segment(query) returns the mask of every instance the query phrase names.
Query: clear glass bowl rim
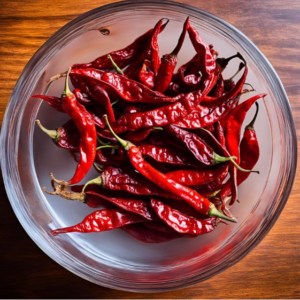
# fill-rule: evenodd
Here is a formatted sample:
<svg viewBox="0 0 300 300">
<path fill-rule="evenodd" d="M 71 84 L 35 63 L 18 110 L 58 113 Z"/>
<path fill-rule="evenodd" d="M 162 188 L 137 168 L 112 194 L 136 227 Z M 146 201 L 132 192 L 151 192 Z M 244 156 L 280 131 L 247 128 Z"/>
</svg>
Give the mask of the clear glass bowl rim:
<svg viewBox="0 0 300 300">
<path fill-rule="evenodd" d="M 7 194 L 15 213 L 26 232 L 45 253 L 58 263 L 77 275 L 98 284 L 111 288 L 137 292 L 155 292 L 178 289 L 189 286 L 209 278 L 226 269 L 236 263 L 249 253 L 260 242 L 273 226 L 279 216 L 287 201 L 292 188 L 296 172 L 297 162 L 297 142 L 295 126 L 291 110 L 287 96 L 278 76 L 269 62 L 256 46 L 242 33 L 225 21 L 209 13 L 189 5 L 184 4 L 171 1 L 162 1 L 158 0 L 146 1 L 141 1 L 129 0 L 124 2 L 119 2 L 102 6 L 81 15 L 64 26 L 60 29 L 45 42 L 33 56 L 27 64 L 21 74 L 15 86 L 7 106 L 3 122 L 1 136 L 1 165 L 4 183 L 6 188 Z M 82 24 L 86 21 L 92 20 L 94 16 L 100 17 L 114 12 L 144 6 L 155 6 L 163 8 L 168 7 L 176 11 L 182 10 L 188 12 L 201 16 L 206 16 L 236 35 L 241 40 L 243 40 L 248 52 L 254 53 L 257 58 L 276 84 L 277 94 L 280 95 L 282 109 L 286 122 L 285 146 L 291 157 L 287 171 L 286 177 L 287 179 L 278 198 L 278 203 L 267 223 L 263 225 L 258 233 L 247 240 L 247 246 L 231 261 L 229 255 L 217 269 L 213 270 L 207 274 L 205 278 L 197 276 L 190 277 L 181 282 L 177 282 L 171 286 L 162 286 L 159 288 L 152 288 L 151 283 L 146 287 L 135 287 L 131 282 L 127 284 L 113 284 L 109 281 L 101 280 L 87 276 L 86 273 L 77 268 L 72 265 L 72 260 L 63 253 L 58 254 L 51 252 L 51 248 L 43 246 L 45 241 L 39 235 L 37 231 L 32 230 L 31 220 L 25 217 L 18 204 L 17 196 L 21 195 L 20 191 L 16 191 L 18 187 L 13 185 L 13 170 L 12 165 L 7 163 L 9 159 L 13 158 L 10 153 L 11 143 L 10 136 L 14 137 L 14 146 L 17 153 L 18 146 L 19 134 L 22 118 L 16 118 L 16 115 L 22 115 L 24 108 L 14 96 L 26 86 L 25 82 L 31 78 L 29 73 L 32 72 L 32 67 L 45 58 L 49 59 L 49 52 L 58 47 L 63 37 L 67 37 L 71 36 L 78 26 Z M 18 120 L 12 124 L 11 119 Z M 12 164 L 17 161 L 12 159 Z"/>
</svg>

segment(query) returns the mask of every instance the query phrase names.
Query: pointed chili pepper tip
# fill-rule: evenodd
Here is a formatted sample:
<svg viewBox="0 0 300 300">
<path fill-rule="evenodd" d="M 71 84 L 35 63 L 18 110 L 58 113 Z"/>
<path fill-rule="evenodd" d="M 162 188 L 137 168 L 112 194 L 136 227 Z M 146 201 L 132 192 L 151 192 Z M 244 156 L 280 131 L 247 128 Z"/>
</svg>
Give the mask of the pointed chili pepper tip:
<svg viewBox="0 0 300 300">
<path fill-rule="evenodd" d="M 232 218 L 230 218 L 226 216 L 217 210 L 217 209 L 212 203 L 212 205 L 208 213 L 209 216 L 212 217 L 217 217 L 222 219 L 227 220 L 234 223 L 237 223 L 237 220 Z"/>
</svg>

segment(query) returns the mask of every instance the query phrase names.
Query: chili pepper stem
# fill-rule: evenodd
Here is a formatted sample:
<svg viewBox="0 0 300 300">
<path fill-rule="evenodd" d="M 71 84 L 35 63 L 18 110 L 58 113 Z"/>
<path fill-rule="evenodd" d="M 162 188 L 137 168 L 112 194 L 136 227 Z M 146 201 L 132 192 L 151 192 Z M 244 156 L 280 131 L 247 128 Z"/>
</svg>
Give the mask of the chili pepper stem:
<svg viewBox="0 0 300 300">
<path fill-rule="evenodd" d="M 99 172 L 100 172 L 104 171 L 95 163 L 93 164 L 95 169 Z"/>
<path fill-rule="evenodd" d="M 75 201 L 79 201 L 83 203 L 87 202 L 86 201 L 86 195 L 83 193 L 76 193 L 70 192 L 66 190 L 66 186 L 60 185 L 59 185 L 55 187 L 54 185 L 54 181 L 52 180 L 51 184 L 54 190 L 54 192 L 51 192 L 47 191 L 45 187 L 43 187 L 43 191 L 48 194 L 51 195 L 57 195 L 65 199 Z"/>
<path fill-rule="evenodd" d="M 108 121 L 107 115 L 104 115 L 105 120 L 108 127 L 110 131 L 113 135 L 124 148 L 126 151 L 130 149 L 131 145 L 132 146 L 134 145 L 130 142 L 122 139 L 118 136 L 115 133 L 111 127 Z"/>
<path fill-rule="evenodd" d="M 219 212 L 217 208 L 212 204 L 212 205 L 208 213 L 209 216 L 212 217 L 216 217 L 227 220 L 234 223 L 237 223 L 237 220 L 234 218 L 232 218 L 232 219 L 224 215 L 220 212 Z"/>
<path fill-rule="evenodd" d="M 68 182 L 67 182 L 63 180 L 58 180 L 54 177 L 52 173 L 50 173 L 50 176 L 54 182 L 58 183 L 57 184 L 65 186 L 68 185 Z"/>
<path fill-rule="evenodd" d="M 87 182 L 84 186 L 82 190 L 82 192 L 83 194 L 85 190 L 88 185 L 93 184 L 101 185 L 103 181 L 102 180 L 101 176 L 98 176 L 98 177 Z"/>
<path fill-rule="evenodd" d="M 119 68 L 112 58 L 110 54 L 107 56 L 109 58 L 113 66 L 118 74 L 124 75 L 123 71 Z"/>
<path fill-rule="evenodd" d="M 47 82 L 47 84 L 48 84 L 54 81 L 55 80 L 60 79 L 58 78 L 65 77 L 67 73 L 68 72 L 64 72 L 60 74 L 58 74 L 50 78 Z"/>
<path fill-rule="evenodd" d="M 252 120 L 245 128 L 245 130 L 254 130 L 254 124 L 256 120 L 258 113 L 259 109 L 259 105 L 256 101 L 255 103 L 256 107 L 256 112 Z"/>
<path fill-rule="evenodd" d="M 68 83 L 69 76 L 69 72 L 70 73 L 72 68 L 70 67 L 68 70 L 66 77 L 65 84 L 65 88 L 62 94 L 62 97 L 65 97 L 73 95 L 74 94 L 70 91 Z"/>
<path fill-rule="evenodd" d="M 95 149 L 97 150 L 105 148 L 108 148 L 119 149 L 119 146 L 117 145 L 102 145 L 104 146 L 100 146 Z"/>
<path fill-rule="evenodd" d="M 210 198 L 215 197 L 221 190 L 222 189 L 220 189 L 216 191 L 207 197 Z"/>
<path fill-rule="evenodd" d="M 224 157 L 217 155 L 219 154 L 214 153 L 213 155 L 213 159 L 214 163 L 219 163 L 223 162 L 230 161 L 241 171 L 244 172 L 248 172 L 255 173 L 259 174 L 259 171 L 257 171 L 247 170 L 241 167 L 234 161 L 237 158 L 234 156 L 228 157 Z"/>
<path fill-rule="evenodd" d="M 153 127 L 153 129 L 158 130 L 165 130 L 161 127 Z"/>
<path fill-rule="evenodd" d="M 44 132 L 56 142 L 58 142 L 59 141 L 60 137 L 57 130 L 49 130 L 42 126 L 41 122 L 39 120 L 35 120 L 36 124 L 40 127 L 40 129 Z"/>
</svg>

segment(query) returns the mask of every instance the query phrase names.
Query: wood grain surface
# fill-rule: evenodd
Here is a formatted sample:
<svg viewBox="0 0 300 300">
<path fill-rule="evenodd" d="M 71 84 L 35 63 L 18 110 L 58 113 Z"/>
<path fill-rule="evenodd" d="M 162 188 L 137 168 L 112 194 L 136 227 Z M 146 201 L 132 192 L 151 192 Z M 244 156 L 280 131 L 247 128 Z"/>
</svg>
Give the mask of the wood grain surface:
<svg viewBox="0 0 300 300">
<path fill-rule="evenodd" d="M 170 298 L 300 298 L 300 219 L 299 215 L 300 183 L 300 174 L 298 169 L 295 184 L 288 202 L 277 222 L 265 239 L 246 257 L 233 267 L 207 281 L 182 290 L 156 294 L 137 294 L 107 289 L 93 284 L 74 275 L 53 261 L 37 247 L 24 231 L 13 212 L 6 195 L 2 180 L 0 186 L 0 198 L 1 224 L 0 235 L 1 267 L 0 294 L 1 298 Z M 266 56 L 279 74 L 290 100 L 295 120 L 298 138 L 300 133 L 300 0 L 218 0 L 182 0 L 181 2 L 195 6 L 219 16 L 239 29 L 255 43 Z M 5 108 L 13 88 L 24 66 L 39 47 L 58 29 L 82 13 L 105 4 L 116 2 L 112 0 L 83 0 L 79 1 L 35 0 L 20 1 L 12 0 L 0 0 L 0 122 L 2 123 Z"/>
</svg>

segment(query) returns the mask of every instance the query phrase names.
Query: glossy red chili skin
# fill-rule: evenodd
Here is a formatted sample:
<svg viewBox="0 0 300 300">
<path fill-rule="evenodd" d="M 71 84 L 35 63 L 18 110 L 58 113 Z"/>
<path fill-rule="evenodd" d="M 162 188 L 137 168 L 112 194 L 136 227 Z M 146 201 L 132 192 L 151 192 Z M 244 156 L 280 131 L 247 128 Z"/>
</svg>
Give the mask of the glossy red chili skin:
<svg viewBox="0 0 300 300">
<path fill-rule="evenodd" d="M 151 70 L 151 66 L 149 66 L 145 61 L 139 73 L 139 81 L 150 89 L 153 89 L 154 85 L 154 80 L 155 76 L 153 71 Z"/>
<path fill-rule="evenodd" d="M 186 117 L 181 120 L 173 124 L 181 128 L 192 129 L 196 129 L 208 126 L 218 121 L 227 115 L 238 101 L 238 99 L 233 99 L 217 107 L 207 114 L 203 116 L 203 112 L 198 112 L 200 111 L 195 110 L 190 114 Z M 206 112 L 207 111 L 207 107 L 205 111 Z"/>
<path fill-rule="evenodd" d="M 244 131 L 244 135 L 240 144 L 240 167 L 247 169 L 252 170 L 256 164 L 259 158 L 260 154 L 259 146 L 256 134 L 254 129 L 247 129 Z M 226 182 L 220 194 L 220 195 L 223 200 L 231 194 L 231 187 L 230 182 Z M 250 173 L 248 172 L 242 172 L 237 169 L 237 185 L 239 185 L 243 182 L 249 177 Z"/>
<path fill-rule="evenodd" d="M 228 165 L 224 164 L 219 167 L 213 169 L 195 170 L 179 170 L 167 173 L 166 175 L 168 178 L 173 180 L 183 185 L 188 186 L 203 185 L 208 183 L 212 181 L 216 178 L 223 174 L 226 169 L 228 169 Z"/>
<path fill-rule="evenodd" d="M 179 166 L 200 167 L 204 165 L 202 164 L 189 154 L 178 149 L 174 149 L 169 147 L 164 147 L 164 148 L 153 145 L 146 144 L 138 147 L 143 156 L 150 157 L 159 162 Z"/>
<path fill-rule="evenodd" d="M 236 85 L 234 81 L 232 80 L 227 79 L 227 80 L 224 81 L 224 92 L 228 92 L 232 90 L 235 86 Z"/>
<path fill-rule="evenodd" d="M 146 44 L 152 34 L 153 29 L 151 29 L 139 37 L 132 43 L 126 47 L 122 49 L 108 53 L 99 57 L 90 63 L 78 64 L 73 65 L 73 69 L 89 68 L 104 69 L 114 69 L 108 56 L 109 53 L 113 60 L 121 69 L 125 67 L 132 62 L 141 49 L 144 48 L 145 42 Z"/>
<path fill-rule="evenodd" d="M 214 164 L 213 157 L 214 153 L 213 149 L 208 146 L 205 142 L 205 141 L 195 134 L 184 130 L 180 128 L 173 125 L 165 126 L 165 130 L 174 137 L 183 145 L 202 163 L 209 166 L 213 164 Z"/>
<path fill-rule="evenodd" d="M 146 178 L 153 182 L 163 190 L 174 194 L 182 199 L 188 203 L 198 211 L 204 215 L 208 215 L 211 208 L 211 204 L 209 200 L 203 197 L 193 190 L 189 188 L 179 184 L 174 181 L 170 179 L 164 174 L 159 172 L 155 169 L 143 159 L 142 154 L 136 146 L 131 146 L 128 152 L 128 156 L 134 168 Z"/>
<path fill-rule="evenodd" d="M 170 206 L 166 205 L 159 201 L 151 198 L 151 206 L 160 218 L 163 221 L 171 227 L 176 231 L 180 233 L 186 234 L 199 235 L 203 234 L 208 233 L 214 230 L 217 225 L 217 218 L 201 219 L 199 220 L 195 218 L 185 215 L 177 210 L 171 208 Z"/>
<path fill-rule="evenodd" d="M 85 106 L 89 106 L 97 104 L 96 102 L 86 97 L 84 97 L 84 96 L 80 89 L 74 89 L 73 91 L 73 95 L 74 94 L 76 98 L 79 103 Z"/>
<path fill-rule="evenodd" d="M 135 213 L 142 216 L 146 219 L 152 221 L 159 220 L 159 219 L 152 209 L 150 203 L 146 201 L 134 199 L 126 199 L 107 196 L 92 191 L 88 191 L 86 192 L 87 198 L 87 204 L 90 206 L 89 204 L 91 196 L 99 199 L 101 204 L 98 206 L 103 205 L 103 200 L 107 202 L 111 203 L 122 209 Z M 95 201 L 93 201 L 93 204 L 95 204 Z M 98 207 L 94 205 L 93 207 Z"/>
<path fill-rule="evenodd" d="M 95 160 L 96 163 L 106 166 L 124 166 L 128 165 L 128 159 L 124 160 L 118 160 L 114 159 L 111 155 L 104 154 L 103 151 L 105 149 L 99 149 L 98 151 L 97 149 Z"/>
<path fill-rule="evenodd" d="M 222 74 L 220 74 L 217 82 L 216 88 L 214 94 L 214 96 L 218 98 L 223 96 L 224 90 L 224 82 Z"/>
<path fill-rule="evenodd" d="M 79 232 L 83 233 L 98 232 L 106 231 L 110 230 L 131 224 L 145 221 L 145 218 L 139 215 L 120 209 L 102 209 L 104 210 L 99 210 L 92 213 L 85 217 L 83 221 L 74 226 L 62 228 L 54 230 L 51 230 L 52 235 L 57 235 L 62 233 Z"/>
<path fill-rule="evenodd" d="M 126 136 L 126 140 L 128 140 L 134 143 L 134 142 L 138 142 L 143 140 L 146 139 L 149 135 L 152 129 L 150 128 L 143 128 L 136 131 L 128 132 L 127 132 Z"/>
<path fill-rule="evenodd" d="M 136 173 L 134 170 L 126 168 L 118 168 L 106 167 L 101 175 L 102 182 L 102 186 L 108 189 L 115 190 L 126 191 L 133 194 L 142 195 L 147 195 L 158 196 L 175 199 L 180 199 L 167 191 L 165 191 L 145 178 L 140 174 Z"/>
<path fill-rule="evenodd" d="M 194 108 L 194 96 L 190 93 L 180 100 L 167 106 L 166 106 L 149 111 L 134 113 L 125 115 L 118 119 L 115 123 L 111 124 L 113 129 L 117 134 L 122 133 L 128 131 L 133 131 L 137 130 L 141 128 L 158 127 L 166 126 L 166 125 L 174 123 L 180 120 L 189 114 Z"/>
<path fill-rule="evenodd" d="M 220 105 L 224 103 L 230 99 L 236 97 L 242 90 L 244 83 L 245 83 L 248 72 L 248 68 L 246 65 L 245 68 L 244 72 L 242 76 L 239 80 L 234 88 L 230 91 L 224 95 L 220 97 L 213 100 L 206 100 L 205 98 L 201 101 L 201 105 L 207 106 L 210 107 L 215 107 Z"/>
<path fill-rule="evenodd" d="M 96 129 L 95 125 L 90 115 L 86 110 L 84 106 L 77 102 L 76 97 L 72 94 L 70 94 L 61 98 L 62 107 L 69 116 L 74 122 L 80 133 L 81 139 L 79 147 L 80 155 L 80 160 L 77 166 L 75 173 L 71 179 L 67 182 L 69 185 L 77 183 L 83 179 L 93 164 L 95 159 L 96 153 L 96 146 L 97 142 Z"/>
<path fill-rule="evenodd" d="M 39 98 L 43 100 L 49 105 L 56 110 L 60 112 L 65 113 L 65 111 L 62 107 L 61 103 L 61 99 L 57 97 L 44 95 L 33 95 L 30 97 L 35 98 Z"/>
<path fill-rule="evenodd" d="M 223 147 L 226 147 L 226 141 L 225 137 L 224 128 L 222 126 L 220 121 L 216 121 L 218 122 L 214 123 L 215 130 L 216 134 L 216 136 L 218 140 Z"/>
<path fill-rule="evenodd" d="M 142 224 L 133 224 L 120 228 L 124 231 L 136 239 L 142 242 L 147 243 L 161 243 L 166 242 L 182 237 L 183 235 L 176 232 L 171 233 L 163 232 L 159 232 L 146 227 Z"/>
</svg>

